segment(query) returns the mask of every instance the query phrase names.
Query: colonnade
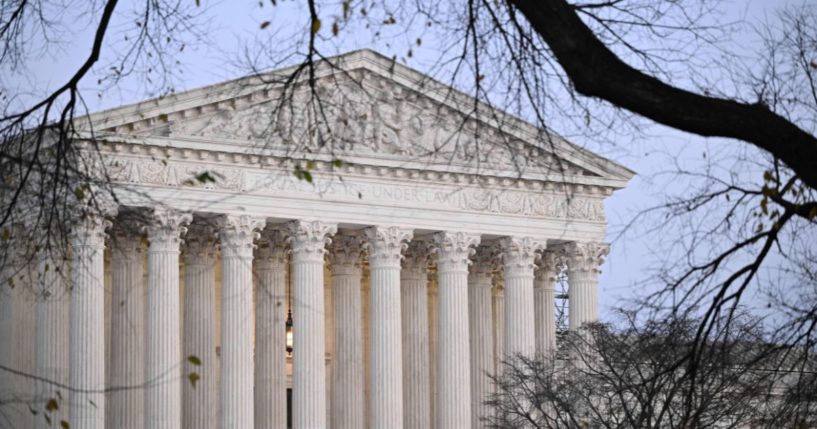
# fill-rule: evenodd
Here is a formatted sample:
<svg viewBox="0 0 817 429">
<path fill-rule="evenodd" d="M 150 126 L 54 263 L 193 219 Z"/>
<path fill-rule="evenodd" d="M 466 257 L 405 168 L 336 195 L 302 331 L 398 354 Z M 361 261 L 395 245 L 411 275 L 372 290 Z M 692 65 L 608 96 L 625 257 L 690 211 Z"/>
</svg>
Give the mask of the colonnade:
<svg viewBox="0 0 817 429">
<path fill-rule="evenodd" d="M 502 355 L 552 353 L 556 348 L 555 277 L 561 264 L 568 265 L 570 330 L 597 319 L 598 267 L 607 247 L 599 243 L 569 242 L 551 246 L 532 237 L 509 236 L 487 242 L 479 235 L 455 231 L 419 235 L 399 226 L 371 226 L 339 232 L 335 223 L 303 219 L 269 225 L 264 217 L 226 215 L 204 218 L 157 208 L 141 228 L 125 228 L 98 217 L 86 217 L 72 228 L 70 262 L 40 262 L 37 276 L 29 275 L 19 281 L 39 283 L 33 322 L 27 320 L 19 292 L 0 295 L 0 344 L 4 345 L 0 363 L 12 367 L 22 359 L 8 350 L 9 341 L 29 347 L 20 326 L 33 324 L 34 374 L 57 383 L 29 384 L 13 380 L 11 389 L 28 390 L 42 401 L 59 391 L 61 408 L 19 418 L 20 427 L 49 427 L 42 415 L 70 422 L 71 428 L 285 428 L 287 423 L 287 359 L 285 351 L 285 299 L 290 286 L 294 324 L 294 349 L 291 360 L 292 428 L 480 428 L 480 418 L 491 411 L 482 404 L 492 388 L 487 375 L 495 372 Z M 110 356 L 106 360 L 104 274 L 106 237 L 111 250 Z M 332 330 L 326 333 L 324 274 L 330 272 Z M 220 258 L 221 296 L 216 296 L 216 263 Z M 334 339 L 330 366 L 327 370 L 327 334 Z M 365 269 L 369 274 L 368 303 L 362 289 Z M 436 280 L 429 282 L 429 266 L 436 267 Z M 220 326 L 220 350 L 215 349 Z M 499 271 L 501 287 L 494 284 Z M 215 319 L 220 301 L 220 321 Z"/>
</svg>

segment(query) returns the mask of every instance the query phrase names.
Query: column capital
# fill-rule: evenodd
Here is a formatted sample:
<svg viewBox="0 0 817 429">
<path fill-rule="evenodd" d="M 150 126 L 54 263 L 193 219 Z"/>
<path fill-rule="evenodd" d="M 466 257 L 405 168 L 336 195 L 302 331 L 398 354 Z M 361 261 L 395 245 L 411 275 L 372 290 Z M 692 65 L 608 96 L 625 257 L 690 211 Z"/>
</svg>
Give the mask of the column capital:
<svg viewBox="0 0 817 429">
<path fill-rule="evenodd" d="M 332 241 L 330 257 L 332 265 L 333 274 L 344 275 L 353 275 L 360 274 L 360 258 L 363 251 L 363 238 L 355 234 L 341 234 L 334 236 Z"/>
<path fill-rule="evenodd" d="M 146 249 L 142 235 L 136 232 L 126 228 L 121 225 L 113 225 L 110 233 L 111 243 L 111 256 L 112 260 L 136 260 L 140 261 Z"/>
<path fill-rule="evenodd" d="M 366 238 L 365 248 L 368 249 L 370 265 L 393 266 L 399 268 L 403 250 L 409 246 L 405 243 L 413 238 L 413 231 L 409 229 L 392 226 L 388 227 L 375 226 L 364 229 L 364 233 Z"/>
<path fill-rule="evenodd" d="M 318 221 L 295 220 L 288 223 L 287 228 L 289 235 L 288 239 L 290 243 L 293 256 L 299 256 L 305 259 L 309 259 L 315 262 L 323 263 L 326 245 L 330 244 L 332 240 L 329 236 L 334 235 L 337 231 L 337 225 Z"/>
<path fill-rule="evenodd" d="M 30 239 L 30 229 L 22 222 L 15 222 L 9 227 L 3 227 L 3 252 L 10 257 L 7 261 L 17 266 L 25 265 L 27 261 L 31 259 L 35 249 L 32 243 L 35 241 Z M 103 241 L 105 236 L 103 230 Z"/>
<path fill-rule="evenodd" d="M 475 252 L 474 247 L 480 243 L 480 236 L 475 234 L 469 234 L 461 232 L 444 232 L 435 233 L 432 240 L 438 259 L 437 258 L 438 271 L 457 270 L 467 270 L 467 266 L 470 262 L 469 257 Z"/>
<path fill-rule="evenodd" d="M 545 248 L 545 243 L 530 237 L 519 237 L 513 236 L 511 237 L 505 237 L 499 240 L 498 245 L 500 254 L 503 260 L 505 267 L 513 267 L 533 269 L 536 256 L 536 252 Z"/>
<path fill-rule="evenodd" d="M 578 272 L 600 272 L 599 266 L 602 264 L 605 258 L 609 253 L 609 244 L 597 242 L 569 242 L 564 245 L 565 258 L 569 271 Z"/>
<path fill-rule="evenodd" d="M 424 276 L 427 271 L 428 264 L 434 251 L 432 244 L 426 241 L 420 240 L 413 240 L 408 245 L 404 253 L 403 264 L 403 270 L 422 270 Z"/>
<path fill-rule="evenodd" d="M 265 218 L 246 215 L 236 215 L 228 214 L 218 218 L 219 235 L 223 258 L 237 258 L 251 259 L 253 255 L 254 241 L 260 237 L 259 230 L 263 228 L 266 222 Z"/>
<path fill-rule="evenodd" d="M 86 246 L 103 248 L 106 235 L 104 231 L 112 226 L 112 222 L 106 218 L 102 216 L 90 214 L 86 214 L 75 222 L 72 226 L 69 232 L 69 236 L 73 246 Z"/>
<path fill-rule="evenodd" d="M 192 215 L 188 213 L 184 213 L 163 208 L 156 208 L 150 216 L 151 223 L 144 227 L 150 246 L 150 250 L 155 251 L 170 250 L 177 251 L 181 242 L 181 237 L 187 232 L 187 226 L 192 220 Z"/>
<path fill-rule="evenodd" d="M 216 228 L 212 225 L 201 223 L 191 223 L 188 228 L 183 245 L 183 256 L 185 265 L 202 265 L 209 266 L 215 263 L 215 258 L 218 250 L 217 233 Z"/>
<path fill-rule="evenodd" d="M 280 230 L 267 228 L 261 231 L 257 247 L 255 249 L 255 260 L 258 270 L 262 271 L 275 270 L 279 269 L 287 264 L 288 260 L 288 249 L 287 236 L 285 232 Z"/>
<path fill-rule="evenodd" d="M 493 275 L 498 263 L 498 254 L 494 247 L 486 245 L 479 245 L 471 259 L 472 262 L 469 267 L 469 275 L 475 280 L 474 285 L 492 287 L 493 285 L 492 281 Z"/>
<path fill-rule="evenodd" d="M 536 265 L 535 276 L 536 280 L 535 287 L 548 287 L 552 288 L 558 274 L 565 263 L 565 251 L 560 245 L 559 247 L 549 248 L 542 251 Z"/>
</svg>

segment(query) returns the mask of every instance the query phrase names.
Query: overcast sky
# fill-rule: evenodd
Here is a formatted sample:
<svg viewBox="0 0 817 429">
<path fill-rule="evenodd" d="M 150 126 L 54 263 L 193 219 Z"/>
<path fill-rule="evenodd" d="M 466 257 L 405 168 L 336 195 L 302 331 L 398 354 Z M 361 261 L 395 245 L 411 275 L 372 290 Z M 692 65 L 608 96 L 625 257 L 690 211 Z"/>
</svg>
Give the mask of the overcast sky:
<svg viewBox="0 0 817 429">
<path fill-rule="evenodd" d="M 606 207 L 609 220 L 609 239 L 613 244 L 613 250 L 603 268 L 600 289 L 600 302 L 603 313 L 615 306 L 644 292 L 641 284 L 659 260 L 668 256 L 654 253 L 658 238 L 642 229 L 626 236 L 626 240 L 616 240 L 615 233 L 631 220 L 637 211 L 660 202 L 667 192 L 683 192 L 685 184 L 660 175 L 675 159 L 681 164 L 693 166 L 703 162 L 707 153 L 711 157 L 723 149 L 724 143 L 683 134 L 658 126 L 651 126 L 638 136 L 621 136 L 616 149 L 577 137 L 577 143 L 599 152 L 639 173 L 627 188 L 611 196 Z M 282 2 L 286 6 L 270 7 L 268 1 L 263 8 L 255 1 L 227 1 L 217 2 L 202 0 L 202 7 L 210 20 L 207 43 L 201 46 L 192 45 L 179 56 L 182 79 L 176 89 L 180 91 L 239 77 L 243 71 L 237 64 L 243 45 L 263 33 L 276 32 L 284 39 L 289 34 L 305 31 L 305 14 L 299 5 Z M 18 88 L 18 93 L 10 92 L 19 102 L 63 83 L 87 55 L 93 33 L 91 27 L 82 28 L 89 18 L 66 16 L 75 38 L 64 42 L 59 51 L 29 59 L 26 73 L 0 74 L 4 88 Z M 406 47 L 412 44 L 417 34 L 391 36 L 372 41 L 371 33 L 345 34 L 331 46 L 324 46 L 325 53 L 332 54 L 362 48 L 371 48 L 387 55 L 405 59 L 408 65 L 425 72 L 449 43 L 429 33 L 420 47 L 414 47 L 412 58 L 405 58 Z M 137 79 L 127 80 L 126 84 L 100 94 L 95 74 L 82 81 L 83 93 L 91 111 L 138 101 L 149 96 Z M 756 23 L 772 17 L 776 8 L 787 2 L 782 0 L 735 0 L 725 3 L 724 14 L 718 18 L 726 22 L 743 20 Z M 751 29 L 734 35 L 735 49 L 753 50 L 759 41 Z M 122 12 L 117 18 L 111 38 L 123 37 L 118 31 L 118 25 L 131 17 Z M 259 27 L 265 20 L 271 24 L 263 31 Z"/>
</svg>

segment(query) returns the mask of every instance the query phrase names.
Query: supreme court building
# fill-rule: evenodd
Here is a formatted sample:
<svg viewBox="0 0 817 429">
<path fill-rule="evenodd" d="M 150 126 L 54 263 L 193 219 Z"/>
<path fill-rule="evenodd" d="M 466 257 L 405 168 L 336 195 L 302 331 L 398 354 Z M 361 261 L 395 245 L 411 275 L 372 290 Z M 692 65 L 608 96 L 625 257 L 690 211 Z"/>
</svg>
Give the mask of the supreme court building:
<svg viewBox="0 0 817 429">
<path fill-rule="evenodd" d="M 597 318 L 598 269 L 606 253 L 604 200 L 633 176 L 630 170 L 488 106 L 374 52 L 363 50 L 333 58 L 334 65 L 318 64 L 315 86 L 304 83 L 304 75 L 285 85 L 277 77 L 292 75 L 294 68 L 237 80 L 94 114 L 83 132 L 97 169 L 116 185 L 118 201 L 102 213 L 78 218 L 70 233 L 70 258 L 63 262 L 41 260 L 28 269 L 6 268 L 18 286 L 0 292 L 0 364 L 36 378 L 2 372 L 0 396 L 22 400 L 0 402 L 0 427 L 56 427 L 64 419 L 73 428 L 214 428 L 453 429 L 481 427 L 479 417 L 491 411 L 482 404 L 502 356 L 553 352 L 557 346 L 554 278 L 563 271 L 567 274 L 570 331 Z M 12 236 L 10 249 L 26 247 Z"/>
</svg>

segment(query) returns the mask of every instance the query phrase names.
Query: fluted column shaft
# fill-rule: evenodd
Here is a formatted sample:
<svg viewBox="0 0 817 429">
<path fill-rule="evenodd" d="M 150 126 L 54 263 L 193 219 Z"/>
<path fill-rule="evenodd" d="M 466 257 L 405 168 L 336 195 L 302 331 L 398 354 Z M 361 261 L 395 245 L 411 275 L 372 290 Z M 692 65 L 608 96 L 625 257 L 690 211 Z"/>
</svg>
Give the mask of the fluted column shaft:
<svg viewBox="0 0 817 429">
<path fill-rule="evenodd" d="M 428 278 L 429 283 L 428 290 L 428 320 L 430 375 L 429 381 L 430 391 L 430 417 L 431 423 L 430 427 L 436 429 L 437 425 L 436 419 L 437 413 L 437 409 L 439 401 L 437 376 L 439 361 L 439 346 L 438 337 L 439 313 L 437 285 L 436 275 Z"/>
<path fill-rule="evenodd" d="M 335 349 L 333 361 L 331 391 L 331 428 L 336 429 L 365 428 L 364 401 L 363 332 L 361 287 L 362 270 L 360 265 L 361 245 L 359 236 L 335 236 L 332 247 L 332 281 Z"/>
<path fill-rule="evenodd" d="M 568 268 L 569 302 L 569 330 L 576 333 L 584 324 L 597 321 L 598 315 L 597 293 L 599 268 L 604 258 L 609 252 L 609 248 L 606 244 L 590 242 L 584 243 L 571 242 L 564 246 Z"/>
<path fill-rule="evenodd" d="M 555 351 L 556 344 L 555 331 L 556 326 L 555 313 L 555 289 L 549 280 L 547 275 L 537 270 L 535 281 L 534 293 L 535 319 L 536 353 L 540 355 L 546 355 Z"/>
<path fill-rule="evenodd" d="M 14 276 L 16 269 L 12 255 L 14 251 L 14 242 L 9 240 L 0 243 L 2 247 L 2 254 L 0 260 L 2 270 L 0 274 L 0 344 L 6 345 L 0 348 L 0 365 L 10 368 L 16 368 L 16 348 L 8 346 L 15 343 L 15 327 L 16 323 L 15 312 L 17 305 L 18 291 L 14 284 Z M 10 423 L 16 423 L 17 415 L 21 415 L 16 406 L 15 375 L 6 371 L 0 371 L 0 400 L 4 405 L 0 408 Z"/>
<path fill-rule="evenodd" d="M 555 305 L 555 279 L 558 265 L 560 261 L 554 251 L 544 251 L 540 263 L 535 271 L 534 288 L 536 353 L 543 356 L 549 356 L 556 352 L 556 328 Z"/>
<path fill-rule="evenodd" d="M 141 236 L 116 228 L 112 236 L 112 252 L 111 256 L 112 274 L 112 293 L 111 332 L 109 380 L 111 389 L 108 400 L 106 422 L 108 426 L 126 429 L 143 429 L 145 424 L 144 391 L 145 379 L 145 310 L 146 290 L 143 281 L 145 251 Z"/>
<path fill-rule="evenodd" d="M 27 375 L 32 375 L 36 371 L 35 363 L 37 304 L 38 285 L 37 280 L 38 263 L 31 240 L 32 236 L 26 225 L 21 223 L 12 225 L 10 236 L 5 237 L 10 248 L 2 263 L 6 264 L 8 276 L 1 286 L 6 294 L 9 313 L 7 343 L 1 343 L 0 348 L 5 348 L 8 355 L 1 358 L 8 367 Z M 0 381 L 4 383 L 0 389 L 7 389 L 5 394 L 0 394 L 0 414 L 8 425 L 23 428 L 30 428 L 34 426 L 34 416 L 30 409 L 38 409 L 35 383 L 31 377 L 0 371 L 7 374 Z"/>
<path fill-rule="evenodd" d="M 60 251 L 55 250 L 50 254 L 44 254 L 39 261 L 39 287 L 37 292 L 35 373 L 39 377 L 53 382 L 39 381 L 35 382 L 36 409 L 41 413 L 48 415 L 52 422 L 69 421 L 68 412 L 67 391 L 53 383 L 67 384 L 69 373 L 68 327 L 70 298 L 68 294 L 67 264 Z M 48 429 L 52 427 L 42 415 L 34 419 L 36 429 Z M 60 408 L 49 412 L 46 407 L 50 399 L 56 400 Z"/>
<path fill-rule="evenodd" d="M 597 320 L 597 277 L 593 272 L 573 270 L 575 271 L 568 274 L 569 290 L 569 331 L 576 331 L 581 327 L 586 324 Z"/>
<path fill-rule="evenodd" d="M 289 232 L 291 241 L 293 312 L 294 335 L 293 342 L 292 406 L 293 414 L 293 429 L 317 429 L 326 427 L 326 396 L 324 286 L 324 261 L 325 247 L 329 235 L 336 233 L 336 226 L 319 222 L 294 221 L 289 224 Z"/>
<path fill-rule="evenodd" d="M 492 409 L 484 404 L 492 392 L 493 385 L 490 377 L 495 370 L 494 354 L 492 307 L 492 278 L 494 253 L 485 246 L 479 246 L 473 263 L 469 268 L 468 287 L 469 321 L 471 369 L 471 395 L 472 405 L 471 428 L 483 428 L 484 426 L 480 419 L 489 417 Z"/>
<path fill-rule="evenodd" d="M 535 251 L 543 246 L 530 238 L 507 237 L 501 240 L 500 245 L 504 261 L 505 319 L 504 352 L 507 357 L 513 357 L 519 354 L 529 357 L 533 356 L 535 352 L 534 303 L 533 283 Z"/>
<path fill-rule="evenodd" d="M 494 324 L 493 328 L 494 344 L 494 360 L 496 374 L 501 375 L 504 358 L 504 342 L 505 328 L 504 330 L 505 319 L 504 315 L 505 311 L 504 286 L 501 284 L 495 284 L 493 290 L 493 310 Z"/>
<path fill-rule="evenodd" d="M 145 369 L 147 384 L 145 390 L 145 428 L 166 429 L 180 428 L 182 424 L 182 403 L 181 399 L 182 363 L 180 329 L 181 318 L 179 272 L 179 261 L 181 237 L 186 231 L 185 225 L 191 221 L 191 215 L 158 209 L 153 214 L 152 224 L 147 226 L 148 250 L 147 318 L 146 341 L 146 364 Z"/>
<path fill-rule="evenodd" d="M 428 284 L 428 243 L 415 241 L 408 246 L 401 273 L 401 306 L 403 339 L 402 343 L 403 355 L 404 429 L 422 429 L 431 427 L 431 402 L 429 338 Z"/>
<path fill-rule="evenodd" d="M 33 250 L 26 256 L 18 276 L 18 303 L 15 310 L 16 324 L 16 331 L 15 344 L 17 364 L 16 368 L 26 374 L 35 374 L 37 315 L 38 259 Z M 16 389 L 20 392 L 20 397 L 25 405 L 22 428 L 30 428 L 34 426 L 35 416 L 28 408 L 36 405 L 31 402 L 35 397 L 35 380 L 30 377 L 17 377 Z"/>
<path fill-rule="evenodd" d="M 77 429 L 105 429 L 105 369 L 104 320 L 104 230 L 110 224 L 101 218 L 87 214 L 71 231 L 72 261 L 72 282 L 69 330 L 69 384 L 74 390 L 71 394 L 69 415 L 71 427 Z"/>
<path fill-rule="evenodd" d="M 288 260 L 284 235 L 279 231 L 266 230 L 262 234 L 262 238 L 256 252 L 255 267 L 257 278 L 256 303 L 255 370 L 255 424 L 257 428 L 274 429 L 285 429 L 287 424 L 286 393 L 287 388 L 286 371 L 286 310 L 285 306 Z"/>
<path fill-rule="evenodd" d="M 215 264 L 217 248 L 215 237 L 216 232 L 213 227 L 201 224 L 192 224 L 187 232 L 182 255 L 184 261 L 185 275 L 183 330 L 184 334 L 183 343 L 184 369 L 182 386 L 182 415 L 183 427 L 191 429 L 205 429 L 217 427 L 218 393 L 218 363 L 215 351 L 215 319 L 216 301 Z M 193 355 L 199 360 L 192 359 Z"/>
<path fill-rule="evenodd" d="M 264 226 L 264 219 L 242 215 L 227 215 L 219 219 L 219 232 L 221 248 L 222 271 L 221 284 L 222 298 L 221 343 L 221 371 L 220 410 L 221 428 L 254 428 L 254 394 L 253 381 L 254 377 L 253 340 L 254 333 L 252 275 L 253 245 L 259 230 Z"/>
<path fill-rule="evenodd" d="M 435 234 L 433 240 L 437 250 L 438 298 L 438 348 L 438 365 L 437 369 L 438 399 L 436 422 L 436 429 L 451 429 L 468 428 L 471 424 L 471 399 L 468 300 L 468 271 L 469 257 L 473 251 L 472 247 L 479 243 L 479 236 L 460 233 L 450 233 L 445 232 Z"/>
<path fill-rule="evenodd" d="M 369 425 L 373 429 L 401 428 L 403 424 L 402 331 L 401 327 L 400 280 L 401 254 L 407 240 L 411 239 L 412 235 L 411 231 L 395 227 L 372 227 L 365 231 L 369 249 L 370 279 L 370 319 L 371 339 L 370 344 L 371 400 Z"/>
</svg>

